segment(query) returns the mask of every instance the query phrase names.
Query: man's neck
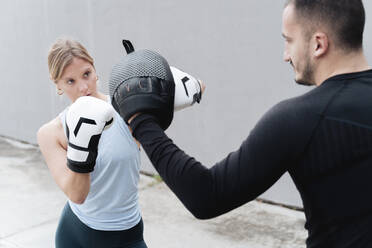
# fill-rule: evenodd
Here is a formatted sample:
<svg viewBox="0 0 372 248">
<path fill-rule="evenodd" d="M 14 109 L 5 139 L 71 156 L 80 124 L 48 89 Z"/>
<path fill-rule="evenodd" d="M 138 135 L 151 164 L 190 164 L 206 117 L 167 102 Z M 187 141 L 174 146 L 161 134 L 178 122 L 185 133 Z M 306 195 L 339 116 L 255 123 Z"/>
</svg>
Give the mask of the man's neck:
<svg viewBox="0 0 372 248">
<path fill-rule="evenodd" d="M 319 73 L 315 77 L 315 82 L 318 87 L 321 84 L 327 79 L 333 76 L 341 74 L 357 72 L 363 71 L 371 69 L 364 55 L 362 50 L 357 52 L 356 52 L 345 55 L 339 55 L 332 58 L 327 59 L 329 60 L 323 62 L 318 68 Z"/>
</svg>

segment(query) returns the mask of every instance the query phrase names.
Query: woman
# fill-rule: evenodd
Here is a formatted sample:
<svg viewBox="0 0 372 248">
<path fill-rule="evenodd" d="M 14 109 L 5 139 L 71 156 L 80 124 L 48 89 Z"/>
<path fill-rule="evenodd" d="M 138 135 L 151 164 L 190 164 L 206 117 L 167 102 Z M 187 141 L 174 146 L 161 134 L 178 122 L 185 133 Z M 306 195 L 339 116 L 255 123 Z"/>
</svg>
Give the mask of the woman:
<svg viewBox="0 0 372 248">
<path fill-rule="evenodd" d="M 143 239 L 143 224 L 138 204 L 138 193 L 137 186 L 139 178 L 139 169 L 140 165 L 139 148 L 132 136 L 128 127 L 119 115 L 115 112 L 114 122 L 111 127 L 103 132 L 99 142 L 95 168 L 91 173 L 78 173 L 68 169 L 66 156 L 68 142 L 65 131 L 65 118 L 68 107 L 55 118 L 41 127 L 37 133 L 39 146 L 54 180 L 69 199 L 63 210 L 56 233 L 55 242 L 57 248 L 72 247 L 119 247 L 142 248 L 147 247 Z M 48 62 L 50 77 L 54 82 L 59 95 L 65 94 L 73 103 L 78 98 L 82 96 L 92 96 L 110 103 L 110 98 L 97 90 L 97 77 L 93 59 L 79 42 L 67 39 L 59 39 L 52 46 L 48 55 Z"/>
</svg>

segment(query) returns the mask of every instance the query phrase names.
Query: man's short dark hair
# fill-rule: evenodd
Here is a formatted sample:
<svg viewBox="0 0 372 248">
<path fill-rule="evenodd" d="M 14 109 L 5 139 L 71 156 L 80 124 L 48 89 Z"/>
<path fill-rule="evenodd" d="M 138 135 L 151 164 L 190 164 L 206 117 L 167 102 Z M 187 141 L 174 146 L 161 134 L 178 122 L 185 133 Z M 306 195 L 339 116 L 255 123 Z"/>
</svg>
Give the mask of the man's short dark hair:
<svg viewBox="0 0 372 248">
<path fill-rule="evenodd" d="M 310 30 L 306 31 L 312 32 L 314 27 L 317 27 L 325 25 L 332 33 L 335 40 L 336 45 L 345 50 L 352 51 L 362 49 L 363 39 L 363 34 L 365 22 L 365 12 L 362 0 L 287 0 L 286 6 L 292 3 L 295 8 L 296 17 L 303 19 Z"/>
</svg>

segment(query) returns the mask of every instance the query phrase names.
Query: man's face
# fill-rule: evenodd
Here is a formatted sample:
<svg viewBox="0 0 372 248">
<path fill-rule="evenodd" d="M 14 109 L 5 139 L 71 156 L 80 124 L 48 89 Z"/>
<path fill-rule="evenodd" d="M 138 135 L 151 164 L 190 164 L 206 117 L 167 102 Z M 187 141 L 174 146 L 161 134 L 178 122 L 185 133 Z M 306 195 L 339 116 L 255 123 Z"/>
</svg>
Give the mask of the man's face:
<svg viewBox="0 0 372 248">
<path fill-rule="evenodd" d="M 300 30 L 302 29 L 300 22 L 296 19 L 295 10 L 293 4 L 289 4 L 283 11 L 282 26 L 282 34 L 285 40 L 284 61 L 289 62 L 293 66 L 295 73 L 295 79 L 296 83 L 303 85 L 315 85 L 314 74 L 314 66 L 311 60 L 310 47 L 309 40 L 306 39 L 304 30 Z"/>
</svg>

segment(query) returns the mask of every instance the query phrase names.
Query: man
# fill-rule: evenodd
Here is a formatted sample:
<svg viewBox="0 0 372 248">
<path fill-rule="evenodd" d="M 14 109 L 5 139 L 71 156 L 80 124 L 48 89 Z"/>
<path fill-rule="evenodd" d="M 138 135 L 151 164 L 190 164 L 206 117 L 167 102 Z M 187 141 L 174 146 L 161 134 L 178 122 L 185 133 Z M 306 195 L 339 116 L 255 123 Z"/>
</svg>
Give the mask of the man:
<svg viewBox="0 0 372 248">
<path fill-rule="evenodd" d="M 288 0 L 283 11 L 283 35 L 285 42 L 284 60 L 294 67 L 296 83 L 318 86 L 302 96 L 286 100 L 276 105 L 264 115 L 238 150 L 231 153 L 224 159 L 208 169 L 182 151 L 167 137 L 159 124 L 159 116 L 149 111 L 135 116 L 129 120 L 134 136 L 141 144 L 158 172 L 167 184 L 183 203 L 197 218 L 206 219 L 221 215 L 254 199 L 274 184 L 286 171 L 290 173 L 302 197 L 307 222 L 305 226 L 309 233 L 307 247 L 372 247 L 372 200 L 370 196 L 372 189 L 372 72 L 366 61 L 362 47 L 362 42 L 365 19 L 364 8 L 361 0 Z M 113 95 L 114 100 L 125 107 L 125 93 Z"/>
</svg>

